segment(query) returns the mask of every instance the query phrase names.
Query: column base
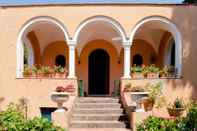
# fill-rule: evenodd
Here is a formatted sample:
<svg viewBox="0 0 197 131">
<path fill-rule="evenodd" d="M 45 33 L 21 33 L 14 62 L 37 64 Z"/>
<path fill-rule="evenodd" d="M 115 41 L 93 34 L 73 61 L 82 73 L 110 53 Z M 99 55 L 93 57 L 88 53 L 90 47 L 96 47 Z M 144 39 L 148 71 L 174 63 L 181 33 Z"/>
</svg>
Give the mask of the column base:
<svg viewBox="0 0 197 131">
<path fill-rule="evenodd" d="M 57 110 L 52 113 L 52 120 L 54 124 L 54 125 L 62 127 L 66 129 L 70 128 L 69 127 L 68 112 L 65 111 L 67 110 L 60 109 L 62 110 Z"/>
<path fill-rule="evenodd" d="M 121 79 L 131 79 L 131 76 L 122 76 Z"/>
<path fill-rule="evenodd" d="M 72 75 L 68 75 L 67 78 L 70 79 L 77 79 L 77 77 Z"/>
</svg>

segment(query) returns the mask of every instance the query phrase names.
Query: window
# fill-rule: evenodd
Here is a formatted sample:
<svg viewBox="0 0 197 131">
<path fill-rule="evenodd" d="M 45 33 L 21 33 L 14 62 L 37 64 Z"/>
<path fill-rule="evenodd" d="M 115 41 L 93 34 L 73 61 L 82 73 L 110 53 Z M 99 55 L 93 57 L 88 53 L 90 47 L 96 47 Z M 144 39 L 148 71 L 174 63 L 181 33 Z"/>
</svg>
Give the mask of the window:
<svg viewBox="0 0 197 131">
<path fill-rule="evenodd" d="M 47 120 L 51 121 L 51 113 L 55 111 L 57 108 L 43 107 L 40 108 L 41 114 L 41 116 L 44 118 L 49 119 Z"/>
<path fill-rule="evenodd" d="M 137 54 L 133 56 L 133 63 L 132 61 L 133 65 L 139 66 L 142 66 L 143 62 L 143 57 L 139 54 Z"/>
<path fill-rule="evenodd" d="M 60 66 L 65 67 L 66 63 L 66 59 L 65 56 L 61 55 L 57 55 L 55 60 L 55 64 L 56 66 Z"/>
</svg>

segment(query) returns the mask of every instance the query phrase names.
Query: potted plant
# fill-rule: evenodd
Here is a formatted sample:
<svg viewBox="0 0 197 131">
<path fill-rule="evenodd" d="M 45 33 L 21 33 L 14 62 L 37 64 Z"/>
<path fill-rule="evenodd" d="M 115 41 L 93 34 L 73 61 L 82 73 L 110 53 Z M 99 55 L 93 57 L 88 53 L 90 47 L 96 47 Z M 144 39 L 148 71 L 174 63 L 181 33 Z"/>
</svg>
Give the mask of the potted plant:
<svg viewBox="0 0 197 131">
<path fill-rule="evenodd" d="M 183 100 L 179 98 L 176 98 L 174 102 L 172 103 L 174 104 L 170 104 L 167 108 L 167 110 L 170 116 L 179 117 L 182 115 L 183 115 L 183 114 L 185 110 L 185 108 Z"/>
<path fill-rule="evenodd" d="M 66 86 L 65 89 L 66 92 L 73 93 L 75 92 L 75 89 L 73 85 L 70 84 Z"/>
<path fill-rule="evenodd" d="M 32 71 L 34 77 L 37 77 L 38 73 L 38 68 L 35 66 L 33 66 L 31 67 Z"/>
<path fill-rule="evenodd" d="M 23 76 L 26 77 L 32 77 L 33 73 L 31 68 L 27 65 L 25 65 L 24 68 Z"/>
<path fill-rule="evenodd" d="M 169 67 L 165 66 L 159 71 L 159 74 L 160 78 L 167 78 L 168 76 L 168 68 Z"/>
<path fill-rule="evenodd" d="M 163 98 L 162 91 L 162 82 L 155 82 L 157 83 L 153 83 L 149 84 L 145 87 L 148 92 L 149 92 L 147 97 L 144 97 L 142 100 L 142 102 L 144 106 L 145 111 L 151 111 L 153 109 L 154 105 L 156 102 L 157 100 L 157 103 L 162 102 L 164 97 Z"/>
<path fill-rule="evenodd" d="M 55 74 L 55 78 L 66 78 L 67 72 L 67 71 L 64 67 L 60 66 L 55 66 L 54 69 Z"/>
<path fill-rule="evenodd" d="M 60 110 L 62 110 L 66 111 L 65 110 L 63 107 L 63 103 L 67 101 L 68 101 L 69 97 L 69 93 L 65 92 L 65 88 L 63 86 L 60 86 L 56 87 L 55 91 L 51 93 L 51 97 L 52 101 L 56 102 L 58 107 L 57 111 L 58 110 L 62 111 Z"/>
<path fill-rule="evenodd" d="M 132 78 L 136 79 L 140 79 L 144 78 L 143 70 L 144 68 L 143 67 L 134 65 L 131 69 L 132 75 L 131 73 L 132 77 Z"/>
<path fill-rule="evenodd" d="M 174 66 L 170 65 L 167 66 L 168 73 L 168 77 L 175 77 L 176 70 Z"/>
<path fill-rule="evenodd" d="M 40 71 L 42 72 L 40 72 L 42 77 L 47 77 L 47 78 L 51 76 L 51 71 L 50 67 L 46 66 L 41 66 Z"/>
<path fill-rule="evenodd" d="M 148 66 L 144 68 L 144 72 L 147 78 L 154 79 L 155 78 L 159 78 L 159 70 L 161 70 L 154 65 L 150 65 L 152 66 Z"/>
</svg>

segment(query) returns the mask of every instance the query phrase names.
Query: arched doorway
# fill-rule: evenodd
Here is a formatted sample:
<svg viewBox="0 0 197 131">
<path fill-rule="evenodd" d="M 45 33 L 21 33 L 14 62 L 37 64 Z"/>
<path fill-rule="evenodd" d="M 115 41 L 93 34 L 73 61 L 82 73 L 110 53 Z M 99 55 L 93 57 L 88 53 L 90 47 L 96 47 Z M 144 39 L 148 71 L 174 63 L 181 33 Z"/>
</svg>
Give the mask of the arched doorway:
<svg viewBox="0 0 197 131">
<path fill-rule="evenodd" d="M 105 50 L 101 49 L 97 49 L 93 51 L 92 51 L 90 55 L 89 56 L 89 89 L 89 95 L 108 95 L 109 93 L 109 71 L 110 59 L 109 55 Z"/>
</svg>

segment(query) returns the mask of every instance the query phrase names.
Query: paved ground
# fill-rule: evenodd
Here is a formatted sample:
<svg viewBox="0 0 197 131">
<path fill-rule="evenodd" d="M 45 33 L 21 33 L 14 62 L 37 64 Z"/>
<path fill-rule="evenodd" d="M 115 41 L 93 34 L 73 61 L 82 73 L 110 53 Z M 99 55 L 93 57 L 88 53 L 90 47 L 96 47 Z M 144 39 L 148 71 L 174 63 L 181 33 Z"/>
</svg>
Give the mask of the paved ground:
<svg viewBox="0 0 197 131">
<path fill-rule="evenodd" d="M 132 131 L 130 129 L 118 128 L 73 128 L 69 129 L 69 131 Z"/>
</svg>

